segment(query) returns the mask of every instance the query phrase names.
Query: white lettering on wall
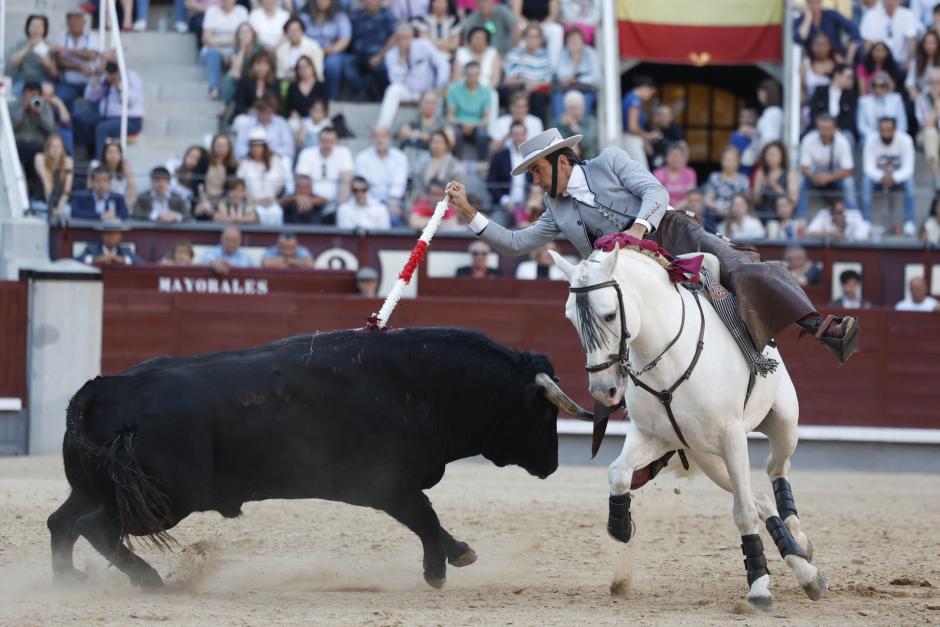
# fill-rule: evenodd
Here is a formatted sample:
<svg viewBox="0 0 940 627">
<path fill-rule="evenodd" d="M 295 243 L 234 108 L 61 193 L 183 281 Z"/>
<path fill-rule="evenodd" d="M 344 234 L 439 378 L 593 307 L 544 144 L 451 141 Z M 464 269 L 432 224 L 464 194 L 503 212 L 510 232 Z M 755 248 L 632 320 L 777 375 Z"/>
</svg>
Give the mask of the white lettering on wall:
<svg viewBox="0 0 940 627">
<path fill-rule="evenodd" d="M 239 278 L 222 278 L 166 277 L 160 276 L 158 280 L 158 292 L 163 293 L 227 294 L 242 295 L 266 295 L 270 292 L 267 279 L 246 279 L 242 282 Z"/>
</svg>

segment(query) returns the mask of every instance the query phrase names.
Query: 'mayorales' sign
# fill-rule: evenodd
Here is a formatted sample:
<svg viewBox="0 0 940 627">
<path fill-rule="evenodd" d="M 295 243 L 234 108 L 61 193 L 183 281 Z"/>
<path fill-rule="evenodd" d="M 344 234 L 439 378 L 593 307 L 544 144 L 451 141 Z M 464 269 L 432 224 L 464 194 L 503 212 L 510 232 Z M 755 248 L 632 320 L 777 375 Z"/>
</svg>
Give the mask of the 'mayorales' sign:
<svg viewBox="0 0 940 627">
<path fill-rule="evenodd" d="M 252 279 L 201 277 L 175 277 L 159 276 L 158 291 L 162 293 L 228 294 L 243 295 L 267 295 L 269 292 L 267 279 Z"/>
</svg>

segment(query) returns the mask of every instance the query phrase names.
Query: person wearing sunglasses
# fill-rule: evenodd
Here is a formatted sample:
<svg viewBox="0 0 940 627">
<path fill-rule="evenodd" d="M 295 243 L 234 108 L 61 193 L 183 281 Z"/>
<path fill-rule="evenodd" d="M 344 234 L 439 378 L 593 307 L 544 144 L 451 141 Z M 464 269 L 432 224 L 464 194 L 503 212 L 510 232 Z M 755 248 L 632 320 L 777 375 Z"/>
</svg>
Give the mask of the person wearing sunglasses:
<svg viewBox="0 0 940 627">
<path fill-rule="evenodd" d="M 359 175 L 352 179 L 351 189 L 352 197 L 337 208 L 336 226 L 341 229 L 369 231 L 391 229 L 391 224 L 390 214 L 387 206 L 374 198 L 370 193 L 370 186 L 367 180 Z"/>
<path fill-rule="evenodd" d="M 878 121 L 883 118 L 891 118 L 895 120 L 897 133 L 908 133 L 908 121 L 904 103 L 900 95 L 894 91 L 895 84 L 887 72 L 880 71 L 875 73 L 872 82 L 872 93 L 861 97 L 859 102 L 857 127 L 863 142 L 878 138 L 879 131 Z"/>
</svg>

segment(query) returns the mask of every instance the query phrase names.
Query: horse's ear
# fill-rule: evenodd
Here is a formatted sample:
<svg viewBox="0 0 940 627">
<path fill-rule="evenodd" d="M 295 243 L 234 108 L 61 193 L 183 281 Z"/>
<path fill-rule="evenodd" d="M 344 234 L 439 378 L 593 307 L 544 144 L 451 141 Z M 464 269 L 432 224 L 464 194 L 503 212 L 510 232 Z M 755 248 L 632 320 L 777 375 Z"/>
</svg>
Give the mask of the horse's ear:
<svg viewBox="0 0 940 627">
<path fill-rule="evenodd" d="M 607 255 L 601 263 L 601 269 L 607 277 L 612 277 L 619 257 L 620 246 L 618 241 L 609 255 Z"/>
<path fill-rule="evenodd" d="M 575 271 L 575 266 L 566 261 L 562 256 L 553 250 L 548 251 L 552 258 L 555 265 L 564 275 L 566 279 L 570 281 Z"/>
</svg>

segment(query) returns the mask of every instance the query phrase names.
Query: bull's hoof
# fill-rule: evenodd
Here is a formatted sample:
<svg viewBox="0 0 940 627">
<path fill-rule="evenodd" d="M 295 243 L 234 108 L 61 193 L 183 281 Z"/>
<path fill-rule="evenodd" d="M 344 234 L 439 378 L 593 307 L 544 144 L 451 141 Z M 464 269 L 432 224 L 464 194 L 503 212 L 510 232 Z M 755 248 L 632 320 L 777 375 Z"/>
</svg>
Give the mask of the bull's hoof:
<svg viewBox="0 0 940 627">
<path fill-rule="evenodd" d="M 828 591 L 828 581 L 821 573 L 817 573 L 816 577 L 811 581 L 803 586 L 804 591 L 811 600 L 817 601 L 823 598 Z"/>
<path fill-rule="evenodd" d="M 164 587 L 164 583 L 157 571 L 152 568 L 137 573 L 133 578 L 133 583 L 137 586 L 144 590 L 151 591 L 161 591 Z"/>
<path fill-rule="evenodd" d="M 88 577 L 85 573 L 74 568 L 69 568 L 60 570 L 53 573 L 53 581 L 56 586 L 76 586 L 84 584 L 88 582 Z"/>
<path fill-rule="evenodd" d="M 610 497 L 609 506 L 609 516 L 607 528 L 609 535 L 614 539 L 620 542 L 625 543 L 629 542 L 635 530 L 629 509 L 631 499 L 629 493 L 622 495 L 615 495 Z"/>
<path fill-rule="evenodd" d="M 454 560 L 448 560 L 450 564 L 456 567 L 463 567 L 468 566 L 477 561 L 478 556 L 473 550 L 468 547 L 466 551 Z"/>
<path fill-rule="evenodd" d="M 442 589 L 444 586 L 446 581 L 446 577 L 436 577 L 425 573 L 424 578 L 427 584 L 436 589 Z"/>
</svg>

